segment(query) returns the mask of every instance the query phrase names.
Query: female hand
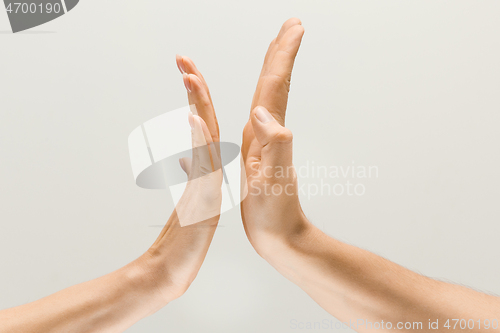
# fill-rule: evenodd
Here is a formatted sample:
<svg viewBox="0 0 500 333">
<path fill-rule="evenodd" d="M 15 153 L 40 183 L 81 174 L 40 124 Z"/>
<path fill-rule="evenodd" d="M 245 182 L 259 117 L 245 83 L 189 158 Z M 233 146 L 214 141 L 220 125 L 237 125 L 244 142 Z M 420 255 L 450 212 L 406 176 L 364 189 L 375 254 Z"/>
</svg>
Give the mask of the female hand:
<svg viewBox="0 0 500 333">
<path fill-rule="evenodd" d="M 196 276 L 207 252 L 218 223 L 222 198 L 221 187 L 223 177 L 221 166 L 219 146 L 219 130 L 217 120 L 208 87 L 205 80 L 191 59 L 187 57 L 176 56 L 177 65 L 183 76 L 183 80 L 187 91 L 189 103 L 194 114 L 189 114 L 189 120 L 192 130 L 192 140 L 193 148 L 192 158 L 184 158 L 179 161 L 182 168 L 188 176 L 188 182 L 185 191 L 176 206 L 175 210 L 156 241 L 143 257 L 144 265 L 158 285 L 167 302 L 181 295 L 185 292 Z"/>
<path fill-rule="evenodd" d="M 201 74 L 190 59 L 186 57 L 177 57 L 177 62 L 187 89 L 189 101 L 197 115 L 190 115 L 189 120 L 192 125 L 193 155 L 192 159 L 184 159 L 180 161 L 182 167 L 188 175 L 189 180 L 185 192 L 158 238 L 147 252 L 131 263 L 113 272 L 93 280 L 73 286 L 34 302 L 13 308 L 0 311 L 0 332 L 105 332 L 109 333 L 122 332 L 139 320 L 155 312 L 185 292 L 196 276 L 208 250 L 219 219 L 220 203 L 220 190 L 222 178 L 218 149 L 216 145 L 219 140 L 218 126 L 207 85 Z"/>
</svg>

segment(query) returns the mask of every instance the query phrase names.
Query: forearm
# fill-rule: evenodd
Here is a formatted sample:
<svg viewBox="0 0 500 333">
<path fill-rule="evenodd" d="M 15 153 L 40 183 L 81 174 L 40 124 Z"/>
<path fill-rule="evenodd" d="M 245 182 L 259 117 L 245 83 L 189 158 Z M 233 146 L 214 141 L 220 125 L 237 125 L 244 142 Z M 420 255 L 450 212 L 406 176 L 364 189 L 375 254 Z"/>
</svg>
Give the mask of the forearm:
<svg viewBox="0 0 500 333">
<path fill-rule="evenodd" d="M 103 277 L 71 287 L 32 303 L 6 310 L 0 311 L 0 333 L 9 332 L 121 332 L 139 320 L 155 312 L 184 293 L 195 278 L 204 260 L 218 223 L 222 196 L 221 191 L 222 171 L 218 146 L 219 132 L 217 121 L 207 84 L 190 58 L 177 56 L 176 60 L 188 93 L 189 105 L 196 105 L 197 115 L 190 114 L 188 120 L 192 129 L 192 158 L 183 157 L 179 162 L 181 167 L 187 174 L 189 181 L 182 197 L 158 238 L 148 251 L 132 263 Z M 178 222 L 181 217 L 184 227 Z"/>
<path fill-rule="evenodd" d="M 73 286 L 31 303 L 13 308 L 0 311 L 0 333 L 23 332 L 79 332 L 122 332 L 139 320 L 155 312 L 184 293 L 196 275 L 202 263 L 216 227 L 218 217 L 192 226 L 180 227 L 175 211 L 154 244 L 144 255 L 126 266 L 99 278 Z"/>
<path fill-rule="evenodd" d="M 181 227 L 175 210 L 155 242 L 145 254 L 149 263 L 149 267 L 154 271 L 155 279 L 171 281 L 167 284 L 167 290 L 164 291 L 168 298 L 176 298 L 182 295 L 194 280 L 203 262 L 212 240 L 218 224 L 219 216 L 214 217 L 199 223 L 187 226 Z"/>
<path fill-rule="evenodd" d="M 308 293 L 316 302 L 341 321 L 355 322 L 359 319 L 374 322 L 391 322 L 394 326 L 399 322 L 421 322 L 424 330 L 428 329 L 429 319 L 433 322 L 439 320 L 439 329 L 453 331 L 453 321 L 450 329 L 442 327 L 448 319 L 473 319 L 476 323 L 474 327 L 478 328 L 477 320 L 494 319 L 500 320 L 500 299 L 464 287 L 427 278 L 372 253 L 336 240 L 326 235 L 307 221 L 307 227 L 298 234 L 285 240 L 276 238 L 262 255 L 268 261 L 281 273 Z M 370 331 L 369 327 L 360 325 L 355 329 L 359 332 Z"/>
<path fill-rule="evenodd" d="M 116 271 L 91 281 L 76 285 L 34 302 L 0 312 L 0 332 L 109 332 L 121 332 L 142 318 L 151 314 L 159 309 L 159 304 L 162 300 L 157 299 L 156 286 L 142 267 L 141 258 Z"/>
</svg>

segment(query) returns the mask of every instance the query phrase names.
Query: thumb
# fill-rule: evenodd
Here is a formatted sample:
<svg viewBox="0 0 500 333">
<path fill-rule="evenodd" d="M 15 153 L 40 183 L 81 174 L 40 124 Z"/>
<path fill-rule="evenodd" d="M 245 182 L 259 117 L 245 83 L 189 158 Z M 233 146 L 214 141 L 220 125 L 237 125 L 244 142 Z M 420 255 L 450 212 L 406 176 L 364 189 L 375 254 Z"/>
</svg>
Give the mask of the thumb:
<svg viewBox="0 0 500 333">
<path fill-rule="evenodd" d="M 280 125 L 275 118 L 271 115 L 267 109 L 261 106 L 257 106 L 251 113 L 251 121 L 255 137 L 262 147 L 261 152 L 261 167 L 292 166 L 292 147 L 293 135 L 290 130 Z"/>
</svg>

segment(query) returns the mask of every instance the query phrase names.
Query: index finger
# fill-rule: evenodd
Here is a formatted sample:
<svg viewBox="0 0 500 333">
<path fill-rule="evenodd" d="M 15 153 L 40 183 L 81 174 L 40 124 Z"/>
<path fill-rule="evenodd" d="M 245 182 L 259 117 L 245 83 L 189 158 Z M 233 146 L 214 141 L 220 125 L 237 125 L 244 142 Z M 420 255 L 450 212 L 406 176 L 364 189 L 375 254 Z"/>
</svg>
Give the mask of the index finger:
<svg viewBox="0 0 500 333">
<path fill-rule="evenodd" d="M 291 76 L 295 59 L 300 46 L 301 40 L 304 33 L 304 28 L 300 25 L 294 25 L 285 32 L 279 43 L 270 63 L 266 63 L 266 71 L 261 74 L 252 105 L 252 109 L 259 105 L 263 106 L 268 109 L 270 113 L 274 116 L 281 125 L 284 125 L 288 95 L 291 80 Z"/>
<path fill-rule="evenodd" d="M 194 104 L 196 107 L 196 113 L 203 118 L 210 130 L 214 142 L 219 140 L 219 127 L 208 86 L 203 76 L 189 57 L 177 55 L 176 58 L 177 65 L 183 76 L 184 83 L 186 86 L 188 93 L 188 100 L 190 104 Z"/>
</svg>

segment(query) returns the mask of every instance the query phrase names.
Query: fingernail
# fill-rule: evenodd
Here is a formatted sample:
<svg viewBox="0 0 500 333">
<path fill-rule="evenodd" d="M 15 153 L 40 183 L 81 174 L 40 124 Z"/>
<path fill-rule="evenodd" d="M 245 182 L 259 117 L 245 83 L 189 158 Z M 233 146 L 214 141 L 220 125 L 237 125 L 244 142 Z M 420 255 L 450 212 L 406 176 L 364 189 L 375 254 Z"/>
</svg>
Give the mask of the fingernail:
<svg viewBox="0 0 500 333">
<path fill-rule="evenodd" d="M 261 106 L 258 106 L 256 110 L 255 115 L 258 120 L 263 123 L 267 123 L 274 120 L 274 118 L 269 112 L 267 109 Z"/>
<path fill-rule="evenodd" d="M 185 67 L 184 66 L 183 57 L 179 55 L 177 55 L 180 59 L 180 61 L 178 63 L 178 67 L 182 74 L 186 73 Z"/>
<path fill-rule="evenodd" d="M 193 112 L 189 112 L 188 117 L 188 119 L 191 129 L 194 129 L 194 117 L 192 113 Z"/>
<path fill-rule="evenodd" d="M 188 92 L 191 92 L 191 84 L 190 79 L 188 74 L 184 73 L 183 76 L 183 78 L 184 84 Z"/>
</svg>

